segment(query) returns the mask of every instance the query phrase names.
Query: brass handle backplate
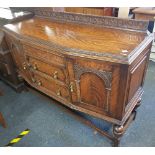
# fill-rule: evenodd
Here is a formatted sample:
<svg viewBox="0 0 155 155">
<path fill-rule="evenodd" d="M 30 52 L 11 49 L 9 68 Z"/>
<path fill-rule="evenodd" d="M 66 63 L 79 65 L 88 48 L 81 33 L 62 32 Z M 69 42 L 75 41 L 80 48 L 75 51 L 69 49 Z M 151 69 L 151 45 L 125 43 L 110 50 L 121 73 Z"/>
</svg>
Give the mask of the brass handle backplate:
<svg viewBox="0 0 155 155">
<path fill-rule="evenodd" d="M 34 70 L 37 70 L 38 69 L 37 64 L 34 64 L 33 67 Z"/>
<path fill-rule="evenodd" d="M 32 82 L 35 83 L 36 81 L 36 79 L 34 78 L 32 78 Z"/>
<path fill-rule="evenodd" d="M 25 61 L 23 64 L 23 69 L 26 70 L 27 68 Z"/>
<path fill-rule="evenodd" d="M 40 82 L 39 80 L 37 83 L 38 86 L 41 86 L 42 84 L 41 80 Z"/>
<path fill-rule="evenodd" d="M 69 88 L 70 88 L 70 92 L 74 92 L 74 86 L 73 82 L 71 82 Z"/>
<path fill-rule="evenodd" d="M 58 71 L 55 71 L 53 75 L 54 79 L 58 79 Z"/>
<path fill-rule="evenodd" d="M 58 95 L 56 96 L 61 96 L 61 91 L 59 90 L 61 89 L 57 90 L 56 94 Z"/>
</svg>

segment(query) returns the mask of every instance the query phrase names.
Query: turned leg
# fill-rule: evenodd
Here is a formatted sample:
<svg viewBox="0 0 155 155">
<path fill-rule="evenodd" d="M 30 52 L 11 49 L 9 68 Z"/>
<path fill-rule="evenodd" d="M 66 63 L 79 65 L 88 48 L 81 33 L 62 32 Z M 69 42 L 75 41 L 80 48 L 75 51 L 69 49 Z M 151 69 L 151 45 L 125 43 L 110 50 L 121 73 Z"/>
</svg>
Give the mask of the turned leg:
<svg viewBox="0 0 155 155">
<path fill-rule="evenodd" d="M 120 143 L 120 139 L 123 134 L 123 131 L 124 127 L 122 126 L 117 125 L 113 125 L 113 134 L 114 138 L 113 141 L 113 145 L 114 147 L 118 147 Z"/>
<path fill-rule="evenodd" d="M 131 114 L 127 121 L 122 125 L 113 125 L 113 138 L 114 136 L 113 141 L 113 146 L 119 146 L 120 140 L 122 136 L 125 132 L 131 123 L 134 119 L 136 114 L 136 113 L 135 109 Z"/>
<path fill-rule="evenodd" d="M 3 127 L 6 128 L 6 124 L 2 114 L 0 112 L 0 122 Z"/>
</svg>

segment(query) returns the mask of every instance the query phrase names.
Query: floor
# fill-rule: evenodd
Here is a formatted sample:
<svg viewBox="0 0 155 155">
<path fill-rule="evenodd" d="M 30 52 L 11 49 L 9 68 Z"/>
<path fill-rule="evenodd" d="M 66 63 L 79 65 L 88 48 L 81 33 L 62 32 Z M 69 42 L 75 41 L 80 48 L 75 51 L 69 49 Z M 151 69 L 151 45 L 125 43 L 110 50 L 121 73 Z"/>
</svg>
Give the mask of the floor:
<svg viewBox="0 0 155 155">
<path fill-rule="evenodd" d="M 14 147 L 21 147 L 48 146 L 63 147 L 67 146 L 84 147 L 92 146 L 97 147 L 107 147 L 111 146 L 111 142 L 106 138 L 102 136 L 98 133 L 89 127 L 79 121 L 75 115 L 69 112 L 70 110 L 55 101 L 32 89 L 29 90 L 29 92 L 23 92 L 20 94 L 18 94 L 5 84 L 0 81 L 0 88 L 4 91 L 4 96 L 0 97 L 0 110 L 3 114 L 6 120 L 8 127 L 4 130 L 0 125 L 0 146 L 4 146 L 9 143 L 9 141 L 18 136 L 20 132 L 26 129 L 30 129 L 30 133 L 28 135 L 24 136 L 22 140 L 14 145 Z M 142 99 L 142 104 L 138 111 L 136 120 L 132 123 L 123 137 L 120 146 L 126 147 L 129 146 L 151 146 L 155 146 L 155 63 L 150 61 L 145 83 L 144 88 L 145 92 Z M 111 125 L 101 120 L 82 114 L 83 116 L 88 118 L 98 126 L 110 132 L 111 132 Z"/>
</svg>

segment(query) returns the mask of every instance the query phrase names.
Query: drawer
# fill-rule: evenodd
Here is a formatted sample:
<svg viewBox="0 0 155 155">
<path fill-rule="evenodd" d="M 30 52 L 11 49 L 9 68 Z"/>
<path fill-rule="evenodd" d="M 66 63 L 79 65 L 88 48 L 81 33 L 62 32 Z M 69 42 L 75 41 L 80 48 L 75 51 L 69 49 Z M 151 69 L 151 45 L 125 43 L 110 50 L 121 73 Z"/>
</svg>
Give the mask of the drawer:
<svg viewBox="0 0 155 155">
<path fill-rule="evenodd" d="M 46 92 L 46 90 L 51 93 L 52 96 L 56 96 L 66 100 L 70 101 L 70 96 L 69 91 L 67 87 L 59 84 L 57 83 L 53 80 L 48 79 L 35 73 L 31 73 L 33 74 L 32 79 L 33 82 L 36 87 L 41 89 L 44 93 L 44 89 Z"/>
<path fill-rule="evenodd" d="M 23 47 L 25 54 L 35 58 L 39 58 L 41 60 L 45 60 L 47 62 L 55 64 L 62 66 L 65 66 L 65 60 L 63 56 L 56 54 L 54 54 L 58 52 L 54 51 L 49 51 L 45 49 L 39 49 L 39 47 L 35 46 L 35 48 L 32 47 L 27 45 L 23 45 Z"/>
<path fill-rule="evenodd" d="M 53 79 L 58 80 L 64 82 L 66 82 L 66 73 L 65 68 L 61 66 L 62 67 L 53 64 L 49 64 L 34 58 L 32 58 L 28 56 L 26 58 L 28 62 L 28 64 L 33 70 L 37 70 L 38 71 L 44 73 L 48 75 Z"/>
</svg>

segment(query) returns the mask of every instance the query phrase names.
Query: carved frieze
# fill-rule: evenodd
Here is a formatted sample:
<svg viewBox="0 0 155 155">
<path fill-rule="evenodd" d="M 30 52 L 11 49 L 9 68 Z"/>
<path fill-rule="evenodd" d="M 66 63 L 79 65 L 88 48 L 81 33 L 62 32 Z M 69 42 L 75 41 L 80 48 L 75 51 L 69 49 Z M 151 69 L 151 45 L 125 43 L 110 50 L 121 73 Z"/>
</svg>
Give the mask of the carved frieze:
<svg viewBox="0 0 155 155">
<path fill-rule="evenodd" d="M 106 89 L 106 102 L 103 108 L 104 108 L 104 109 L 107 113 L 109 110 L 109 102 L 111 89 L 112 73 L 112 72 L 101 70 L 97 70 L 90 68 L 85 68 L 80 66 L 76 64 L 74 66 L 74 70 L 77 82 L 80 83 L 80 79 L 82 74 L 87 73 L 92 73 L 96 75 L 101 78 L 104 82 Z M 82 101 L 81 102 L 80 88 L 79 88 L 78 88 L 79 100 L 81 103 Z M 79 85 L 77 86 L 79 87 Z"/>
<path fill-rule="evenodd" d="M 130 19 L 124 19 L 112 17 L 104 16 L 87 15 L 81 14 L 78 13 L 78 14 L 62 12 L 55 12 L 48 10 L 47 11 L 42 9 L 36 9 L 34 11 L 36 15 L 41 16 L 49 17 L 56 20 L 66 21 L 71 22 L 75 22 L 79 23 L 88 24 L 99 26 L 108 27 L 113 27 L 123 29 L 129 29 L 142 31 L 146 31 L 148 27 L 148 22 L 146 21 L 141 21 Z"/>
<path fill-rule="evenodd" d="M 111 84 L 112 76 L 112 72 L 101 70 L 97 70 L 90 68 L 85 68 L 80 66 L 76 64 L 74 66 L 74 70 L 76 74 L 76 79 L 79 80 L 80 80 L 81 75 L 84 73 L 89 73 L 87 72 L 92 73 L 94 73 L 95 74 L 102 79 L 105 83 L 105 85 L 107 89 L 111 89 Z"/>
</svg>

